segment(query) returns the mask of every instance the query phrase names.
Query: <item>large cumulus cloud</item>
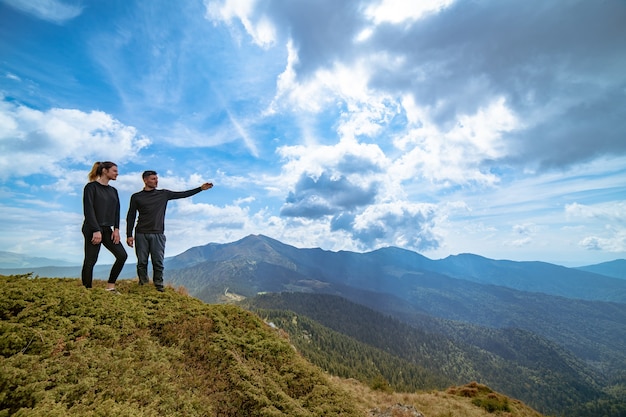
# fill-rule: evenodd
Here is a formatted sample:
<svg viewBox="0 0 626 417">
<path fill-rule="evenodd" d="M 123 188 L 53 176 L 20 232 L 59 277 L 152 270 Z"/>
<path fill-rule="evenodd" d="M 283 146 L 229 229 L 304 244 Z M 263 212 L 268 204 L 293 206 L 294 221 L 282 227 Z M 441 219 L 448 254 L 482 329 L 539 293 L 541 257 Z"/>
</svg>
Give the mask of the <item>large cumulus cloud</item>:
<svg viewBox="0 0 626 417">
<path fill-rule="evenodd" d="M 84 112 L 79 110 L 54 108 L 46 111 L 38 110 L 4 99 L 0 103 L 0 178 L 18 177 L 41 173 L 46 173 L 52 176 L 60 176 L 68 164 L 89 165 L 98 160 L 110 160 L 122 162 L 137 154 L 140 150 L 150 144 L 149 139 L 137 133 L 134 127 L 125 125 L 103 112 L 99 111 Z"/>
<path fill-rule="evenodd" d="M 354 1 L 300 1 L 269 0 L 256 2 L 239 15 L 248 28 L 273 26 L 273 45 L 290 44 L 296 56 L 289 68 L 297 86 L 303 87 L 320 72 L 344 67 L 355 68 L 366 61 L 369 73 L 367 81 L 369 88 L 397 97 L 409 95 L 442 132 L 453 130 L 463 116 L 473 115 L 503 98 L 509 112 L 522 122 L 500 139 L 504 152 L 495 159 L 485 158 L 482 164 L 504 164 L 532 169 L 567 168 L 601 155 L 623 155 L 626 151 L 626 55 L 622 52 L 625 33 L 626 4 L 618 1 L 596 2 L 582 1 L 556 2 L 503 0 L 427 2 L 432 8 L 414 15 L 405 13 L 389 17 L 394 2 Z"/>
</svg>

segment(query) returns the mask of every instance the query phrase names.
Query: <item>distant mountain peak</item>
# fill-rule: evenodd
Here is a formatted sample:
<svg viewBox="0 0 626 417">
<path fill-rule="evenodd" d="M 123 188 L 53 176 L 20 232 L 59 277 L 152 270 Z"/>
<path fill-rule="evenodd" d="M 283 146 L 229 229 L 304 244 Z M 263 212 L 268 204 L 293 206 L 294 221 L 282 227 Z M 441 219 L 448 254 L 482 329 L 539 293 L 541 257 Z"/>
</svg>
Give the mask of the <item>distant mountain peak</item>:
<svg viewBox="0 0 626 417">
<path fill-rule="evenodd" d="M 31 268 L 51 266 L 74 266 L 80 264 L 77 262 L 74 263 L 56 259 L 51 259 L 43 257 L 34 257 L 12 252 L 0 251 L 0 268 Z"/>
<path fill-rule="evenodd" d="M 617 259 L 615 260 L 601 263 L 593 265 L 583 266 L 574 269 L 590 272 L 607 276 L 615 278 L 626 279 L 626 259 Z"/>
</svg>

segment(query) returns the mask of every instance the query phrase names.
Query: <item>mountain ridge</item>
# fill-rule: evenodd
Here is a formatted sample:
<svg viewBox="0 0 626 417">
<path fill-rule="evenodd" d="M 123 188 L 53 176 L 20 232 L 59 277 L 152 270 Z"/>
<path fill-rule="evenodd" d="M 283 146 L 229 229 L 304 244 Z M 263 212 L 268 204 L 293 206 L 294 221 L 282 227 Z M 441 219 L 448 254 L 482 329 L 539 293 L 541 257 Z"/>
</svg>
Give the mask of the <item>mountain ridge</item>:
<svg viewBox="0 0 626 417">
<path fill-rule="evenodd" d="M 616 278 L 626 279 L 626 259 L 616 259 L 616 260 L 605 262 L 599 264 L 576 267 L 575 269 L 583 270 L 588 272 L 592 272 Z"/>
<path fill-rule="evenodd" d="M 325 276 L 324 269 L 331 270 L 334 275 L 341 275 L 347 284 L 357 273 L 377 271 L 385 274 L 380 265 L 387 265 L 391 268 L 386 275 L 394 276 L 392 269 L 400 267 L 419 273 L 429 272 L 485 284 L 499 285 L 529 292 L 541 292 L 553 295 L 591 300 L 626 302 L 626 281 L 592 272 L 536 261 L 520 261 L 495 260 L 472 254 L 453 255 L 440 260 L 432 260 L 418 253 L 395 247 L 383 248 L 363 253 L 344 251 L 335 252 L 314 248 L 299 249 L 263 235 L 250 235 L 235 242 L 224 244 L 211 244 L 193 248 L 166 260 L 166 270 L 179 269 L 197 265 L 203 261 L 230 261 L 244 258 L 249 261 L 274 263 L 294 270 L 294 259 L 298 260 L 299 273 L 318 279 Z M 254 248 L 262 247 L 262 251 L 255 252 Z M 193 264 L 186 260 L 193 256 Z"/>
<path fill-rule="evenodd" d="M 296 248 L 264 235 L 258 234 L 247 236 L 237 241 L 229 243 L 209 243 L 205 245 L 192 247 L 181 253 L 165 259 L 167 268 L 177 269 L 189 267 L 202 262 L 216 253 L 221 253 L 221 260 L 236 256 L 242 257 L 241 253 L 236 254 L 223 249 L 230 246 L 245 244 L 249 246 L 248 250 L 252 250 L 251 242 L 259 247 L 264 247 L 264 252 L 269 255 L 277 252 L 273 246 L 279 246 L 280 250 L 294 256 L 294 251 L 310 251 L 311 255 L 322 256 L 332 254 L 342 255 L 351 254 L 357 259 L 362 255 L 374 258 L 400 259 L 410 257 L 413 265 L 437 272 L 443 272 L 450 276 L 473 280 L 479 282 L 508 286 L 533 292 L 537 283 L 526 283 L 526 288 L 520 288 L 519 282 L 496 281 L 493 276 L 497 276 L 498 268 L 521 266 L 537 266 L 543 269 L 542 275 L 535 280 L 541 281 L 555 271 L 571 273 L 575 270 L 583 273 L 578 277 L 586 277 L 605 282 L 610 286 L 614 282 L 610 279 L 626 279 L 626 260 L 622 259 L 591 265 L 571 268 L 540 261 L 516 261 L 491 259 L 480 255 L 465 253 L 450 255 L 445 258 L 434 260 L 412 251 L 392 246 L 378 249 L 368 252 L 330 251 L 319 248 Z M 59 277 L 79 276 L 81 265 L 54 259 L 31 257 L 17 253 L 0 251 L 0 273 L 9 275 L 31 273 L 42 276 Z M 491 270 L 488 278 L 474 274 L 460 273 L 458 269 L 468 265 L 467 260 L 479 260 L 482 264 L 491 265 Z M 127 262 L 119 278 L 132 278 L 136 276 L 134 263 Z M 95 278 L 107 278 L 110 265 L 98 265 L 94 269 Z M 585 298 L 589 296 L 589 286 L 582 286 L 574 296 Z M 626 300 L 626 294 L 620 289 L 620 301 Z M 611 289 L 603 297 L 616 297 Z"/>
</svg>

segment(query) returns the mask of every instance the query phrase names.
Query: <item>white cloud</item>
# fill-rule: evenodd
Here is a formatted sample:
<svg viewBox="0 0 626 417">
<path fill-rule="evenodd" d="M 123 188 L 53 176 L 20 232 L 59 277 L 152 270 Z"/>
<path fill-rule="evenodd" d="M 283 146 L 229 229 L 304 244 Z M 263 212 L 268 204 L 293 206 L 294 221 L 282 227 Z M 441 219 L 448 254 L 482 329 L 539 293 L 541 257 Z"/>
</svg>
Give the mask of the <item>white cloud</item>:
<svg viewBox="0 0 626 417">
<path fill-rule="evenodd" d="M 16 177 L 45 172 L 53 176 L 60 175 L 59 170 L 69 163 L 90 165 L 97 160 L 111 160 L 119 163 L 128 159 L 150 144 L 150 140 L 138 134 L 134 127 L 124 125 L 102 111 L 83 112 L 79 110 L 54 108 L 46 111 L 37 110 L 3 100 L 0 104 L 0 151 L 0 178 Z"/>
<path fill-rule="evenodd" d="M 606 238 L 595 236 L 589 236 L 584 238 L 579 242 L 579 246 L 592 251 L 604 251 L 614 253 L 621 253 L 622 255 L 626 253 L 626 231 L 622 231 L 622 232 L 613 236 Z"/>
<path fill-rule="evenodd" d="M 512 231 L 513 229 L 514 234 L 522 236 L 529 236 L 534 234 L 536 230 L 536 226 L 534 224 L 530 223 L 525 223 L 527 224 L 517 224 L 513 226 Z"/>
<path fill-rule="evenodd" d="M 337 61 L 328 67 L 321 68 L 305 79 L 299 79 L 295 68 L 299 63 L 298 52 L 291 41 L 287 43 L 288 56 L 286 68 L 277 78 L 277 91 L 271 107 L 273 111 L 286 110 L 296 113 L 302 111 L 309 113 L 318 113 L 329 109 L 338 108 L 342 116 L 342 124 L 353 124 L 352 129 L 344 130 L 342 135 L 362 135 L 373 136 L 379 129 L 381 122 L 388 121 L 391 115 L 396 115 L 400 107 L 395 98 L 387 93 L 369 88 L 372 66 L 377 65 L 393 65 L 392 59 L 384 54 L 365 57 L 354 62 L 348 63 Z"/>
<path fill-rule="evenodd" d="M 618 202 L 603 203 L 588 205 L 576 203 L 568 204 L 565 207 L 566 218 L 571 222 L 581 223 L 581 227 L 577 228 L 577 235 L 583 236 L 578 243 L 579 246 L 588 250 L 594 250 L 626 254 L 626 201 L 616 201 Z"/>
<path fill-rule="evenodd" d="M 366 137 L 386 142 L 386 137 L 393 138 L 395 146 L 404 153 L 397 156 L 393 170 L 405 179 L 422 178 L 441 183 L 446 186 L 471 182 L 494 184 L 499 180 L 496 176 L 481 167 L 484 161 L 507 157 L 510 149 L 504 138 L 509 133 L 520 129 L 522 125 L 504 97 L 495 97 L 473 113 L 459 113 L 453 125 L 439 125 L 435 119 L 437 110 L 417 104 L 411 95 L 394 96 L 369 88 L 371 73 L 374 67 L 394 67 L 393 57 L 383 54 L 369 56 L 368 60 L 358 61 L 349 66 L 337 62 L 330 68 L 320 68 L 310 77 L 300 81 L 296 76 L 295 66 L 299 62 L 297 53 L 290 42 L 287 69 L 278 77 L 278 87 L 273 106 L 275 112 L 279 109 L 316 114 L 336 107 L 340 117 L 336 130 L 341 140 L 352 137 Z M 392 130 L 392 121 L 404 114 L 407 122 L 397 133 Z"/>
<path fill-rule="evenodd" d="M 374 5 L 370 5 L 365 11 L 365 15 L 377 24 L 389 22 L 395 24 L 401 23 L 407 20 L 416 20 L 429 13 L 437 12 L 451 5 L 456 0 L 382 0 Z"/>
<path fill-rule="evenodd" d="M 297 51 L 290 41 L 287 46 L 288 53 L 288 57 L 285 70 L 277 77 L 277 92 L 270 109 L 275 112 L 278 108 L 287 109 L 294 105 L 297 110 L 314 113 L 319 112 L 333 101 L 336 94 L 331 86 L 337 85 L 332 72 L 323 70 L 316 73 L 314 79 L 300 83 L 297 78 L 297 74 L 294 68 L 299 62 Z"/>
<path fill-rule="evenodd" d="M 257 0 L 225 0 L 222 2 L 218 1 L 204 0 L 207 19 L 215 21 L 222 21 L 231 24 L 233 20 L 238 19 L 241 23 L 249 36 L 253 39 L 254 43 L 265 48 L 272 46 L 276 40 L 276 31 L 272 21 L 263 15 L 258 16 L 254 22 L 254 9 L 257 3 Z"/>
<path fill-rule="evenodd" d="M 533 239 L 530 237 L 524 237 L 526 238 L 517 239 L 506 243 L 509 245 L 515 247 L 520 247 L 527 246 L 533 243 Z"/>
<path fill-rule="evenodd" d="M 567 204 L 565 207 L 565 211 L 568 217 L 574 219 L 578 218 L 589 219 L 594 219 L 614 225 L 626 225 L 626 201 L 614 201 L 615 202 L 601 204 L 587 205 L 577 203 Z"/>
<path fill-rule="evenodd" d="M 408 121 L 407 129 L 393 138 L 397 148 L 405 152 L 398 160 L 395 171 L 407 179 L 419 177 L 448 186 L 475 182 L 490 185 L 496 184 L 500 179 L 482 167 L 482 162 L 507 156 L 507 150 L 502 137 L 505 133 L 516 129 L 519 125 L 517 119 L 507 107 L 503 98 L 497 99 L 484 108 L 479 108 L 475 114 L 460 114 L 455 124 L 448 130 L 434 122 L 428 108 L 417 106 L 411 97 L 407 96 L 401 101 Z"/>
<path fill-rule="evenodd" d="M 57 24 L 62 24 L 69 20 L 74 19 L 82 13 L 83 7 L 75 4 L 68 4 L 65 2 L 57 0 L 2 0 L 2 2 L 20 11 L 31 15 L 39 19 L 51 22 Z"/>
<path fill-rule="evenodd" d="M 382 171 L 391 163 L 377 145 L 361 143 L 353 139 L 343 138 L 336 145 L 285 146 L 277 148 L 277 153 L 284 159 L 283 172 L 282 176 L 284 181 L 292 186 L 304 175 L 316 179 L 326 172 L 332 179 L 344 175 L 359 182 L 364 181 L 368 183 L 381 179 L 373 177 L 372 172 Z"/>
<path fill-rule="evenodd" d="M 6 78 L 7 78 L 14 81 L 20 82 L 21 80 L 22 79 L 18 76 L 12 73 L 6 73 Z"/>
</svg>

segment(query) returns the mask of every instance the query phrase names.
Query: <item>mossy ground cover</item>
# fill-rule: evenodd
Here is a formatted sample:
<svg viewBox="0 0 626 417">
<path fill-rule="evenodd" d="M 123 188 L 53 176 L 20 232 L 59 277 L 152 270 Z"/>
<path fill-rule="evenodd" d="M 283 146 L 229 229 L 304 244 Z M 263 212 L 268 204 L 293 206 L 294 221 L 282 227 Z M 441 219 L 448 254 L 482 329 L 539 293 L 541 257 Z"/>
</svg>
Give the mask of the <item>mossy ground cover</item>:
<svg viewBox="0 0 626 417">
<path fill-rule="evenodd" d="M 122 281 L 118 283 L 121 296 L 105 292 L 103 282 L 97 282 L 93 289 L 87 290 L 75 279 L 35 278 L 28 276 L 0 277 L 0 415 L 31 416 L 196 416 L 362 416 L 353 398 L 349 396 L 321 371 L 304 360 L 287 341 L 255 315 L 235 306 L 206 304 L 171 288 L 160 294 L 151 286 L 139 287 L 136 282 Z"/>
</svg>

